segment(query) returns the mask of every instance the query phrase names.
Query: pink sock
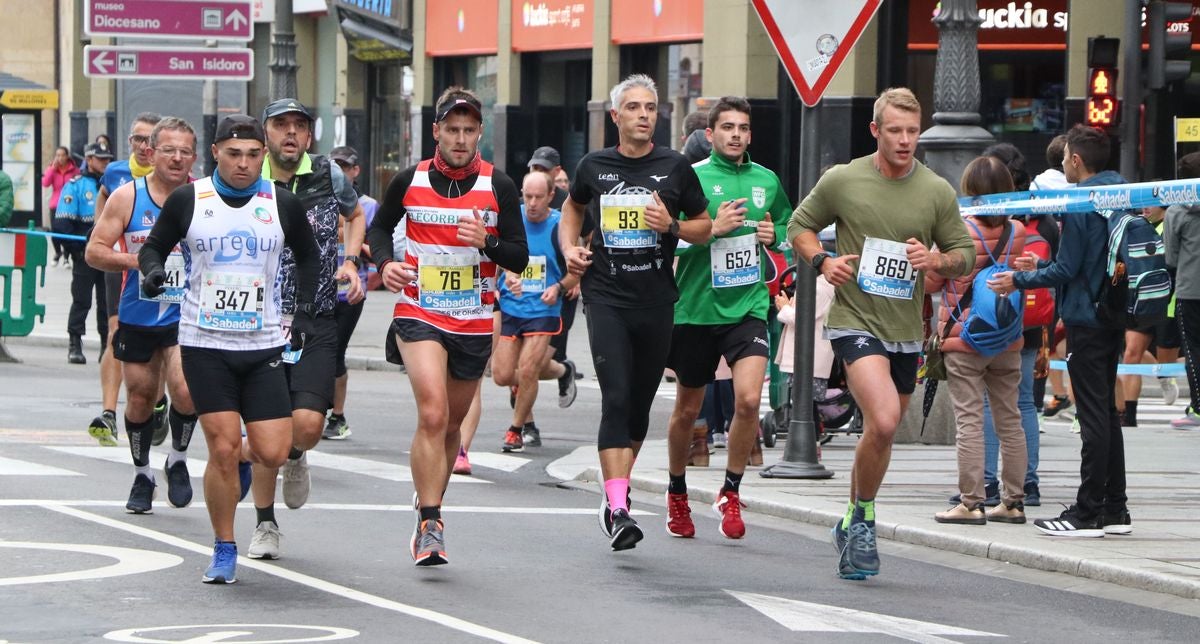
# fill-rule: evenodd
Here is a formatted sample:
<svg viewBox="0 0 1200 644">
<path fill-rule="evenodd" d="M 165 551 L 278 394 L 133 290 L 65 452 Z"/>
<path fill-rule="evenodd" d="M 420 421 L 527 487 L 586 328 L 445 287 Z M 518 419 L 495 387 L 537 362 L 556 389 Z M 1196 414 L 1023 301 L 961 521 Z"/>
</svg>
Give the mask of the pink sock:
<svg viewBox="0 0 1200 644">
<path fill-rule="evenodd" d="M 604 484 L 610 510 L 614 511 L 621 509 L 628 511 L 627 497 L 629 488 L 629 479 L 610 479 L 605 481 Z"/>
</svg>

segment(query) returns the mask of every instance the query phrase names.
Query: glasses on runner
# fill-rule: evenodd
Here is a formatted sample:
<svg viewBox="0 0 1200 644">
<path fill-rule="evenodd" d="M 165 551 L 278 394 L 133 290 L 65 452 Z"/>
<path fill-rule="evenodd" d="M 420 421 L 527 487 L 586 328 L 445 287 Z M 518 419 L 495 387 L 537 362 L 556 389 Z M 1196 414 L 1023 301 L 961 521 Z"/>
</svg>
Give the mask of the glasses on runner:
<svg viewBox="0 0 1200 644">
<path fill-rule="evenodd" d="M 169 157 L 171 157 L 178 155 L 184 158 L 188 158 L 194 156 L 195 152 L 193 149 L 189 148 L 165 147 L 154 148 L 156 153 Z"/>
<path fill-rule="evenodd" d="M 150 136 L 146 135 L 130 135 L 128 138 L 129 142 L 134 145 L 147 145 L 150 141 Z"/>
</svg>

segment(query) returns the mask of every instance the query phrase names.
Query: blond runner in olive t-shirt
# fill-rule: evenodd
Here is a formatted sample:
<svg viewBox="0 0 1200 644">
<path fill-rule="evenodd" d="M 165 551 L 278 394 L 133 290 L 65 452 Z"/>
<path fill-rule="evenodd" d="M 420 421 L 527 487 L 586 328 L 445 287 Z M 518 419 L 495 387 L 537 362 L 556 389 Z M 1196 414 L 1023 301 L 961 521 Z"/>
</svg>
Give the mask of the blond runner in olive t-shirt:
<svg viewBox="0 0 1200 644">
<path fill-rule="evenodd" d="M 878 573 L 879 561 L 875 541 L 875 497 L 889 464 L 893 436 L 915 387 L 917 362 L 922 338 L 923 271 L 932 271 L 949 278 L 965 275 L 974 267 L 974 247 L 958 211 L 955 189 L 913 157 L 920 130 L 920 106 L 910 89 L 886 89 L 875 103 L 871 132 L 877 140 L 877 152 L 828 171 L 792 215 L 787 231 L 794 250 L 838 289 L 825 327 L 837 357 L 845 363 L 848 385 L 863 414 L 864 426 L 851 472 L 850 502 L 845 518 L 832 529 L 839 556 L 838 573 L 841 578 L 859 580 Z M 836 226 L 838 256 L 834 257 L 823 252 L 816 233 L 832 223 Z"/>
</svg>

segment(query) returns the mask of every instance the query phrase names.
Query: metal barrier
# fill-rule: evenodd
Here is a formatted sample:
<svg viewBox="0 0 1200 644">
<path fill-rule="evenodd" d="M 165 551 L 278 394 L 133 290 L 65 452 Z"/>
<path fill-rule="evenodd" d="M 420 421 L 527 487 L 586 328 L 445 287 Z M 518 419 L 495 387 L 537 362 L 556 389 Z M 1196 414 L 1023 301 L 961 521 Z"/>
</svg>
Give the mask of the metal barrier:
<svg viewBox="0 0 1200 644">
<path fill-rule="evenodd" d="M 31 333 L 37 321 L 44 321 L 46 305 L 37 303 L 38 288 L 45 285 L 45 269 L 47 257 L 47 238 L 29 224 L 30 230 L 0 229 L 0 279 L 3 283 L 3 290 L 0 299 L 0 338 L 25 336 Z M 0 360 L 8 355 L 0 344 Z"/>
</svg>

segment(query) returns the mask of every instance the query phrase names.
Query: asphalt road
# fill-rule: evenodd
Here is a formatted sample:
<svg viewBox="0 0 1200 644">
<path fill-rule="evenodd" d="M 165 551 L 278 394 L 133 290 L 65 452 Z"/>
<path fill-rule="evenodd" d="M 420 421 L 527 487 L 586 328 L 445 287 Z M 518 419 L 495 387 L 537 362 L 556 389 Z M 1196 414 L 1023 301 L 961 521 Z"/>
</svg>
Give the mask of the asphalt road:
<svg viewBox="0 0 1200 644">
<path fill-rule="evenodd" d="M 118 448 L 99 448 L 84 430 L 99 404 L 96 366 L 68 367 L 59 349 L 9 345 L 25 363 L 0 366 L 0 642 L 282 642 L 344 639 L 366 642 L 501 640 L 558 642 L 625 641 L 859 641 L 968 642 L 1003 637 L 1016 641 L 1195 641 L 1200 610 L 1193 602 L 926 549 L 883 543 L 883 574 L 865 583 L 838 580 L 827 530 L 753 515 L 744 541 L 726 541 L 707 507 L 692 506 L 700 534 L 692 541 L 670 539 L 663 529 L 663 500 L 634 492 L 634 507 L 648 537 L 633 551 L 613 553 L 595 525 L 596 491 L 547 476 L 546 464 L 592 442 L 599 413 L 599 391 L 586 379 L 574 408 L 560 411 L 549 397 L 535 409 L 546 445 L 509 457 L 498 453 L 508 411 L 506 391 L 486 384 L 482 427 L 473 448 L 474 477 L 453 477 L 444 515 L 450 566 L 415 569 L 406 551 L 412 524 L 407 450 L 416 417 L 406 375 L 352 371 L 348 416 L 354 435 L 344 442 L 324 441 L 312 455 L 314 488 L 309 505 L 300 510 L 276 509 L 284 538 L 282 559 L 271 563 L 241 559 L 235 586 L 201 585 L 213 539 L 200 487 L 205 448 L 198 436 L 190 451 L 197 500 L 187 509 L 170 508 L 161 487 L 153 515 L 131 516 L 122 509 L 133 477 L 124 436 Z M 253 529 L 253 510 L 248 502 L 238 507 L 237 532 L 243 555 Z M 670 403 L 657 402 L 653 427 L 664 427 Z M 156 447 L 151 461 L 160 469 L 165 452 Z"/>
</svg>

